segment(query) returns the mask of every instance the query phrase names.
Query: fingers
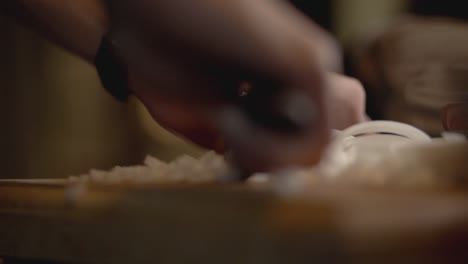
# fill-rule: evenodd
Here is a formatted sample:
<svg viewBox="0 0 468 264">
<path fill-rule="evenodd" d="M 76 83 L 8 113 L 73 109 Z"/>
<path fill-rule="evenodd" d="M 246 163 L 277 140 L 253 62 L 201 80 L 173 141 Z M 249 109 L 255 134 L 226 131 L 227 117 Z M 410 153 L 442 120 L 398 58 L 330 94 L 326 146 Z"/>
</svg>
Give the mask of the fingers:
<svg viewBox="0 0 468 264">
<path fill-rule="evenodd" d="M 219 131 L 213 122 L 205 113 L 211 111 L 216 111 L 216 105 L 212 105 L 195 104 L 191 102 L 164 97 L 154 92 L 155 88 L 130 73 L 129 84 L 133 90 L 137 91 L 137 95 L 145 106 L 155 121 L 164 128 L 176 134 L 185 138 L 202 147 L 214 150 L 218 152 L 223 152 L 224 146 Z"/>
<path fill-rule="evenodd" d="M 365 112 L 365 105 L 366 95 L 363 86 L 358 80 L 341 75 L 331 73 L 327 75 L 328 88 L 327 101 L 330 128 L 342 130 L 357 123 L 363 122 L 368 119 Z"/>
<path fill-rule="evenodd" d="M 461 132 L 468 133 L 468 103 L 460 103 L 456 104 L 452 104 L 447 106 L 443 109 L 443 125 L 445 130 L 450 131 Z"/>
<path fill-rule="evenodd" d="M 220 117 L 227 145 L 232 149 L 233 158 L 236 163 L 247 171 L 264 171 L 291 166 L 312 165 L 319 162 L 323 148 L 327 145 L 327 136 L 326 131 L 317 129 L 317 125 L 313 126 L 299 134 L 290 135 L 272 132 L 255 125 L 241 111 L 234 109 L 227 109 Z M 343 129 L 355 124 L 366 120 L 365 109 L 365 95 L 363 87 L 357 80 L 337 74 L 327 74 L 327 88 L 329 92 L 327 98 L 327 111 L 331 128 L 338 129 Z M 305 111 L 312 112 L 301 115 L 315 116 L 315 109 L 308 107 L 298 107 Z M 300 102 L 295 102 L 296 107 Z"/>
<path fill-rule="evenodd" d="M 134 34 L 139 31 L 141 39 L 160 45 L 165 45 L 167 49 L 175 49 L 192 59 L 196 57 L 201 61 L 210 62 L 228 70 L 236 69 L 251 75 L 260 75 L 296 86 L 302 83 L 319 83 L 321 79 L 323 70 L 327 68 L 339 68 L 340 58 L 336 43 L 328 35 L 291 6 L 283 1 L 260 0 L 256 1 L 246 0 L 232 0 L 216 1 L 212 0 L 186 1 L 179 0 L 171 1 L 141 1 L 133 2 L 114 0 L 112 6 L 114 20 L 123 21 L 134 20 L 133 24 L 124 26 Z M 145 58 L 143 53 L 140 59 Z"/>
<path fill-rule="evenodd" d="M 327 140 L 316 141 L 317 134 L 313 134 L 307 133 L 293 136 L 278 134 L 274 134 L 257 126 L 253 125 L 245 117 L 242 112 L 235 108 L 228 108 L 220 113 L 219 118 L 225 139 L 225 144 L 230 150 L 232 161 L 234 162 L 246 172 L 268 171 L 293 166 L 306 166 L 316 164 L 319 160 L 321 156 L 321 151 L 325 147 Z M 321 134 L 320 139 L 326 136 Z"/>
<path fill-rule="evenodd" d="M 183 47 L 217 60 L 222 60 L 227 64 L 248 67 L 254 71 L 265 72 L 273 76 L 289 74 L 294 74 L 295 69 L 305 69 L 300 64 L 318 64 L 322 67 L 328 66 L 332 67 L 339 64 L 336 46 L 329 36 L 307 19 L 290 5 L 282 1 L 260 0 L 255 1 L 247 0 L 230 0 L 218 1 L 212 0 L 186 1 L 181 0 L 169 1 L 140 1 L 136 4 L 120 0 L 114 0 L 113 4 L 115 13 L 125 13 L 133 19 L 138 21 L 136 30 L 140 31 L 156 42 L 165 42 L 171 46 L 177 43 L 178 48 Z M 134 11 L 129 13 L 128 8 Z"/>
<path fill-rule="evenodd" d="M 191 141 L 199 146 L 207 149 L 214 150 L 220 153 L 224 152 L 224 144 L 221 136 L 217 128 L 213 126 L 211 120 L 207 119 L 205 115 L 201 112 L 194 111 L 190 106 L 165 104 L 155 105 L 151 104 L 146 106 L 151 115 L 158 124 L 173 133 L 186 139 Z"/>
<path fill-rule="evenodd" d="M 235 111 L 224 114 L 220 123 L 227 142 L 238 152 L 238 158 L 247 164 L 249 159 L 260 165 L 257 169 L 269 168 L 289 164 L 303 164 L 317 161 L 328 139 L 328 117 L 326 103 L 326 70 L 339 68 L 340 55 L 335 44 L 327 34 L 290 5 L 284 1 L 262 0 L 253 1 L 245 0 L 152 1 L 148 0 L 132 1 L 114 0 L 110 9 L 112 20 L 116 22 L 117 28 L 113 33 L 123 42 L 136 39 L 136 43 L 126 44 L 127 59 L 131 61 L 132 67 L 144 72 L 145 77 L 156 81 L 152 83 L 155 89 L 170 89 L 181 88 L 187 92 L 206 86 L 211 93 L 227 87 L 218 86 L 211 79 L 203 80 L 209 75 L 225 74 L 234 80 L 244 77 L 257 79 L 283 87 L 306 98 L 314 114 L 305 116 L 313 119 L 305 131 L 293 137 L 277 133 L 260 128 Z M 147 98 L 145 105 L 152 111 L 153 116 L 168 127 L 188 135 L 197 133 L 187 132 L 193 130 L 197 121 L 180 118 L 175 115 L 157 108 L 156 98 L 136 90 L 137 95 L 140 99 Z M 264 146 L 258 149 L 250 145 L 260 143 Z"/>
</svg>

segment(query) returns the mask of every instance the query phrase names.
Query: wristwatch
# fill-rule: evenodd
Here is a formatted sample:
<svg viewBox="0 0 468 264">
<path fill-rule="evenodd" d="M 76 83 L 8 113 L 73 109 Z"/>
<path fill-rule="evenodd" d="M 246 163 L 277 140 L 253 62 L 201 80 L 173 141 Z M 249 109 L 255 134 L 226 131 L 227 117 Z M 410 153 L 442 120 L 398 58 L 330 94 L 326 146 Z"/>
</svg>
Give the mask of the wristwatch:
<svg viewBox="0 0 468 264">
<path fill-rule="evenodd" d="M 106 35 L 102 39 L 95 58 L 94 63 L 99 77 L 103 86 L 113 97 L 122 102 L 126 102 L 130 94 L 130 91 L 128 85 L 128 72 L 126 67 L 120 63 L 117 54 L 115 46 L 112 42 Z"/>
</svg>

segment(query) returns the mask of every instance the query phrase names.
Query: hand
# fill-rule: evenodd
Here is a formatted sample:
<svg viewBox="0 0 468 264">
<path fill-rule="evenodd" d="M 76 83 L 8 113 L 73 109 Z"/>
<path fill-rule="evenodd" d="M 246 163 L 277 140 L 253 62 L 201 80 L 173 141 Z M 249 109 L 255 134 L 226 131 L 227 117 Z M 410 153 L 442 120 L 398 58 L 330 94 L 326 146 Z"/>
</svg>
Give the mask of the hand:
<svg viewBox="0 0 468 264">
<path fill-rule="evenodd" d="M 459 103 L 468 103 L 468 90 L 466 85 L 468 70 L 468 52 L 466 48 L 468 44 L 468 22 L 448 19 L 412 16 L 406 16 L 393 22 L 367 42 L 360 45 L 354 45 L 356 49 L 353 54 L 356 71 L 360 78 L 366 82 L 371 103 L 369 111 L 373 113 L 376 118 L 398 121 L 413 125 L 436 137 L 444 131 L 443 123 L 441 119 L 446 107 Z"/>
<path fill-rule="evenodd" d="M 155 120 L 165 127 L 205 147 L 223 151 L 225 143 L 231 149 L 240 165 L 250 170 L 263 170 L 298 164 L 312 164 L 318 161 L 321 153 L 328 140 L 329 124 L 343 126 L 359 121 L 362 110 L 363 93 L 361 88 L 356 82 L 340 77 L 325 74 L 326 70 L 339 69 L 340 56 L 335 42 L 322 30 L 286 2 L 265 0 L 261 1 L 239 0 L 158 1 L 138 0 L 132 1 L 114 0 L 108 2 L 111 23 L 110 38 L 117 45 L 120 58 L 129 66 L 131 91 L 143 102 Z M 240 125 L 230 129 L 231 122 L 226 122 L 226 108 L 229 104 L 222 95 L 225 89 L 231 89 L 230 84 L 249 78 L 260 79 L 299 91 L 308 98 L 313 114 L 312 126 L 299 136 L 289 136 Z M 328 113 L 331 105 L 338 118 L 330 120 Z M 341 115 L 341 106 L 353 109 Z M 356 98 L 347 96 L 353 90 L 357 91 Z"/>
</svg>

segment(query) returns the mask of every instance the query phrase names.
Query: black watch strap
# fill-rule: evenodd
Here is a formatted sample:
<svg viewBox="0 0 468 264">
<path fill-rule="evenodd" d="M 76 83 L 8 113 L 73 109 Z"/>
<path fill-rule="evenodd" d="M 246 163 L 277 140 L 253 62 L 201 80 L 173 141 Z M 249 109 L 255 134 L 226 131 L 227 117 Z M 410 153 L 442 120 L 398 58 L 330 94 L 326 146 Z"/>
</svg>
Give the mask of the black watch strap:
<svg viewBox="0 0 468 264">
<path fill-rule="evenodd" d="M 130 91 L 128 87 L 128 74 L 126 68 L 120 64 L 118 60 L 116 55 L 115 48 L 112 43 L 107 37 L 103 37 L 101 41 L 100 46 L 97 52 L 94 62 L 103 87 L 113 96 L 118 100 L 122 102 L 126 102 L 130 94 Z"/>
</svg>

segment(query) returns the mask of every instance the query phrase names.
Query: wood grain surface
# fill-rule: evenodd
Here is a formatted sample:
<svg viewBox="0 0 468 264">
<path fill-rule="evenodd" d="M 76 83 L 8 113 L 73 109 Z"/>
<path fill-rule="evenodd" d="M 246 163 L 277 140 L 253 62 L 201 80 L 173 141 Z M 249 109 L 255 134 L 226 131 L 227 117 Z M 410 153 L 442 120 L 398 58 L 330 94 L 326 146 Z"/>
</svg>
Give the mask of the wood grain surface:
<svg viewBox="0 0 468 264">
<path fill-rule="evenodd" d="M 169 185 L 165 186 L 119 185 L 70 185 L 63 181 L 2 181 L 0 185 L 0 256 L 4 256 L 72 263 L 278 263 L 450 263 L 467 261 L 468 229 L 468 195 L 462 192 L 448 191 L 420 191 L 416 192 L 363 188 L 351 188 L 320 186 L 298 197 L 283 197 L 269 191 L 234 185 Z"/>
</svg>

